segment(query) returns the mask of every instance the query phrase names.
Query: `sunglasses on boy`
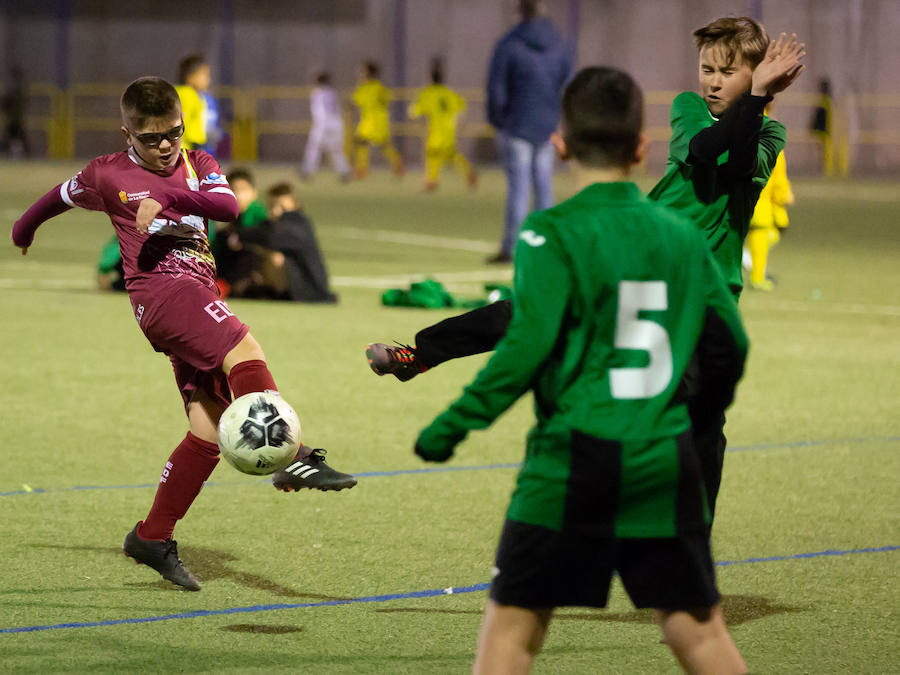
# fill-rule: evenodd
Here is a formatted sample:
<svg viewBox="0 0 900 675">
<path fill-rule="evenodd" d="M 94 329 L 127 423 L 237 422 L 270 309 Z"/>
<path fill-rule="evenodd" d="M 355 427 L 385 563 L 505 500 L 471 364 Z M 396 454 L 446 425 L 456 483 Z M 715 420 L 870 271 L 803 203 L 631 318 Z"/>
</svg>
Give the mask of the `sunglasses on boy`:
<svg viewBox="0 0 900 675">
<path fill-rule="evenodd" d="M 150 148 L 155 148 L 159 146 L 163 140 L 167 140 L 171 143 L 175 142 L 183 136 L 185 129 L 183 121 L 180 125 L 169 130 L 170 131 L 159 133 L 148 133 L 138 134 L 129 128 L 129 132 L 144 146 Z"/>
</svg>

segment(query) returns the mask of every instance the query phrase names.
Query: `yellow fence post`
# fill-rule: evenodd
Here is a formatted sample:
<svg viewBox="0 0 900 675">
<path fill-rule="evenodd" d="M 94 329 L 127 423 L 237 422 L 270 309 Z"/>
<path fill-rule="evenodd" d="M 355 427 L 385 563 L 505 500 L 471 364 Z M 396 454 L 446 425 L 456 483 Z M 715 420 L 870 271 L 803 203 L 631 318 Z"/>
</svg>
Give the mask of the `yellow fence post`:
<svg viewBox="0 0 900 675">
<path fill-rule="evenodd" d="M 235 116 L 233 130 L 233 143 L 232 154 L 234 159 L 242 161 L 256 161 L 258 156 L 257 121 L 257 109 L 255 93 L 234 89 L 234 104 Z"/>
</svg>

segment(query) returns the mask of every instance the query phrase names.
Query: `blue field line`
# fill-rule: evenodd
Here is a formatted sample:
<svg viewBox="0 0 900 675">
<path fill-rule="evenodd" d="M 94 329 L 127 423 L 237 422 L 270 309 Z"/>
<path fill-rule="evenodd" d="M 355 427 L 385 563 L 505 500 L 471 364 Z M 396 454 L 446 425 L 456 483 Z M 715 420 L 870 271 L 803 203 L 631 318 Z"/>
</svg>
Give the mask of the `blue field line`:
<svg viewBox="0 0 900 675">
<path fill-rule="evenodd" d="M 743 446 L 735 446 L 726 448 L 726 452 L 760 451 L 760 450 L 808 447 L 846 443 L 849 444 L 859 444 L 875 442 L 881 442 L 890 443 L 900 441 L 900 436 L 889 436 L 885 437 L 865 437 L 852 439 L 818 440 L 800 441 L 781 443 L 762 444 Z"/>
<path fill-rule="evenodd" d="M 154 616 L 86 622 L 75 622 L 6 628 L 0 629 L 0 634 L 20 633 L 79 628 L 101 627 L 118 625 L 135 624 L 236 614 L 253 613 L 305 608 L 326 607 L 356 604 L 381 603 L 397 600 L 417 599 L 485 591 L 491 586 L 487 581 L 466 586 L 424 590 L 327 601 L 300 603 L 281 603 L 235 607 L 215 610 L 197 610 L 189 612 Z M 742 560 L 719 561 L 715 564 L 722 567 L 735 565 L 809 559 L 823 557 L 888 552 L 900 550 L 900 545 L 892 545 L 846 550 L 838 550 L 830 549 L 822 551 L 779 556 L 746 558 Z"/>
<path fill-rule="evenodd" d="M 878 442 L 889 443 L 900 442 L 900 436 L 889 436 L 885 437 L 868 437 L 845 439 L 815 440 L 727 447 L 726 452 L 741 452 L 808 447 L 843 444 L 860 444 Z M 413 469 L 353 473 L 357 478 L 392 477 L 403 475 L 430 474 L 448 472 L 479 471 L 502 469 L 516 469 L 520 467 L 521 462 L 480 465 L 456 466 L 431 466 Z M 88 485 L 51 488 L 34 488 L 0 492 L 0 497 L 53 493 L 60 492 L 122 489 L 156 488 L 157 482 L 129 485 Z M 205 487 L 238 486 L 247 484 L 247 480 L 235 480 L 233 481 L 209 481 L 204 484 Z M 265 478 L 260 482 L 269 483 L 271 479 Z"/>
</svg>

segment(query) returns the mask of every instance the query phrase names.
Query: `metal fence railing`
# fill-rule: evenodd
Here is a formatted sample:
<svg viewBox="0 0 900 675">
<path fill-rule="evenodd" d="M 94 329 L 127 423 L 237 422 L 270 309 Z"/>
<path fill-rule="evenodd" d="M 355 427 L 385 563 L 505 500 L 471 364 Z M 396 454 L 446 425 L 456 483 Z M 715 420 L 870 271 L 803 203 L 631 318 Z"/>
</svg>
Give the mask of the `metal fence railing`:
<svg viewBox="0 0 900 675">
<path fill-rule="evenodd" d="M 48 157 L 69 160 L 76 155 L 80 137 L 91 132 L 112 132 L 121 124 L 116 112 L 123 84 L 104 83 L 76 84 L 64 90 L 52 84 L 38 83 L 29 86 L 29 108 L 32 112 L 27 122 L 29 131 L 45 135 Z M 260 150 L 260 138 L 264 136 L 304 136 L 310 129 L 308 102 L 311 88 L 291 86 L 259 86 L 246 88 L 220 86 L 215 89 L 224 129 L 230 134 L 232 159 L 243 161 L 265 159 Z M 853 148 L 857 146 L 900 146 L 900 95 L 858 94 L 835 100 L 830 147 L 822 154 L 826 159 L 826 173 L 848 174 Z M 779 97 L 777 115 L 789 127 L 791 143 L 823 143 L 823 139 L 813 137 L 805 127 L 809 112 L 818 100 L 815 95 L 787 93 Z M 667 111 L 676 91 L 648 91 L 645 95 L 648 123 L 647 132 L 652 141 L 667 142 L 670 133 Z M 491 138 L 494 130 L 483 119 L 484 92 L 478 88 L 459 91 L 468 100 L 469 110 L 457 133 L 461 139 Z M 425 132 L 424 122 L 406 120 L 405 109 L 418 90 L 411 88 L 396 88 L 392 133 L 397 138 L 422 138 Z M 344 92 L 346 131 L 351 135 L 355 119 L 348 92 Z"/>
</svg>

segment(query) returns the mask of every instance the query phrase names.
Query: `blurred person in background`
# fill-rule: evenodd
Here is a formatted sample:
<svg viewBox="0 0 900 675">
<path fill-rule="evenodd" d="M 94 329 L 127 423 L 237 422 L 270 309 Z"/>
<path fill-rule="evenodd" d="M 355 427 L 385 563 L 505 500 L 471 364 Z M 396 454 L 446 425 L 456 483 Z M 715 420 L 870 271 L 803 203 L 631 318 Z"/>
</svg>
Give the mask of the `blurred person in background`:
<svg viewBox="0 0 900 675">
<path fill-rule="evenodd" d="M 795 199 L 787 173 L 784 151 L 780 151 L 771 174 L 757 201 L 750 223 L 745 249 L 745 265 L 750 271 L 750 289 L 769 292 L 775 290 L 775 281 L 767 273 L 769 251 L 780 241 L 782 232 L 789 226 L 789 220 L 786 207 L 793 204 Z"/>
<path fill-rule="evenodd" d="M 10 68 L 9 75 L 9 84 L 0 101 L 4 120 L 4 126 L 2 140 L 0 147 L 5 153 L 14 158 L 26 157 L 30 156 L 30 147 L 27 136 L 25 122 L 27 103 L 27 84 L 24 71 L 20 66 Z"/>
<path fill-rule="evenodd" d="M 218 228 L 211 247 L 216 263 L 217 281 L 222 298 L 230 296 L 243 297 L 251 287 L 262 282 L 261 268 L 262 262 L 259 255 L 252 247 L 259 238 L 257 230 L 261 231 L 267 217 L 265 206 L 259 199 L 252 174 L 245 169 L 235 168 L 228 172 L 227 178 L 237 201 L 239 215 L 233 222 L 223 224 Z"/>
<path fill-rule="evenodd" d="M 819 91 L 817 103 L 813 110 L 810 126 L 810 130 L 814 138 L 818 140 L 822 148 L 822 159 L 823 171 L 826 176 L 831 176 L 834 172 L 834 156 L 832 136 L 833 124 L 833 102 L 829 78 L 821 78 L 818 85 Z"/>
<path fill-rule="evenodd" d="M 187 149 L 200 148 L 205 148 L 208 142 L 207 131 L 207 118 L 208 114 L 207 101 L 205 95 L 211 86 L 211 68 L 202 55 L 193 54 L 182 59 L 179 64 L 179 83 L 176 87 L 181 103 L 185 129 L 182 145 Z"/>
<path fill-rule="evenodd" d="M 265 245 L 275 253 L 273 261 L 282 271 L 280 275 L 280 292 L 276 297 L 297 302 L 336 303 L 339 297 L 330 290 L 327 270 L 315 233 L 313 223 L 304 212 L 291 184 L 279 183 L 267 190 L 267 205 L 269 220 L 266 226 L 266 238 Z"/>
<path fill-rule="evenodd" d="M 521 21 L 499 41 L 494 50 L 490 64 L 487 87 L 487 119 L 496 130 L 499 154 L 506 175 L 507 195 L 503 238 L 498 253 L 488 259 L 489 263 L 511 263 L 513 249 L 522 222 L 528 213 L 533 187 L 535 211 L 553 207 L 552 180 L 555 153 L 549 139 L 559 121 L 559 98 L 573 68 L 573 52 L 545 15 L 545 3 L 541 0 L 518 0 L 518 10 Z"/>
<path fill-rule="evenodd" d="M 458 170 L 465 178 L 469 186 L 473 188 L 477 185 L 477 174 L 467 159 L 456 148 L 456 132 L 459 116 L 466 110 L 466 101 L 462 96 L 444 84 L 444 67 L 441 57 L 436 57 L 431 60 L 430 69 L 431 84 L 420 91 L 416 99 L 409 109 L 409 115 L 412 119 L 423 117 L 427 118 L 427 137 L 425 143 L 425 177 L 424 186 L 427 191 L 437 190 L 440 171 L 445 163 L 453 162 Z"/>
<path fill-rule="evenodd" d="M 310 103 L 312 126 L 307 141 L 301 174 L 304 180 L 309 180 L 317 170 L 323 151 L 329 153 L 333 169 L 337 172 L 343 183 L 350 180 L 350 168 L 343 149 L 344 139 L 344 129 L 339 95 L 332 86 L 330 74 L 322 71 L 317 77 L 310 96 Z"/>
<path fill-rule="evenodd" d="M 370 150 L 371 146 L 380 147 L 385 157 L 390 163 L 395 174 L 400 178 L 405 172 L 405 165 L 401 156 L 391 142 L 389 114 L 389 104 L 394 98 L 393 93 L 380 82 L 380 66 L 371 60 L 364 63 L 360 76 L 360 84 L 353 93 L 352 100 L 359 110 L 360 119 L 354 135 L 355 155 L 354 159 L 356 176 L 360 180 L 368 175 Z"/>
<path fill-rule="evenodd" d="M 222 142 L 225 137 L 225 133 L 221 125 L 219 108 L 217 100 L 209 90 L 199 92 L 206 108 L 206 143 L 200 148 L 215 156 L 219 155 L 222 148 Z"/>
</svg>

